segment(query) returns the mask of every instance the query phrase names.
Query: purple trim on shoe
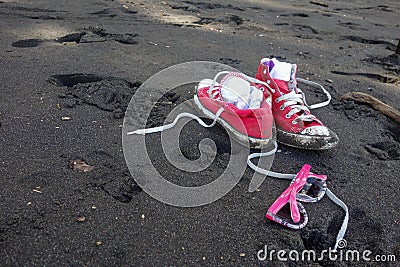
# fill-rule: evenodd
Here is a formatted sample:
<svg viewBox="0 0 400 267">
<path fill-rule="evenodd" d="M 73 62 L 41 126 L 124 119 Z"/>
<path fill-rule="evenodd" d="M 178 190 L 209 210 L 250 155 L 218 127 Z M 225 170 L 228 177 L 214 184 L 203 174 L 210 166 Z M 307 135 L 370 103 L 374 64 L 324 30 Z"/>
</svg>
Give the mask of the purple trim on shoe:
<svg viewBox="0 0 400 267">
<path fill-rule="evenodd" d="M 272 70 L 275 65 L 273 61 L 271 60 L 267 61 L 269 62 L 263 62 L 263 65 L 268 66 L 269 72 Z"/>
</svg>

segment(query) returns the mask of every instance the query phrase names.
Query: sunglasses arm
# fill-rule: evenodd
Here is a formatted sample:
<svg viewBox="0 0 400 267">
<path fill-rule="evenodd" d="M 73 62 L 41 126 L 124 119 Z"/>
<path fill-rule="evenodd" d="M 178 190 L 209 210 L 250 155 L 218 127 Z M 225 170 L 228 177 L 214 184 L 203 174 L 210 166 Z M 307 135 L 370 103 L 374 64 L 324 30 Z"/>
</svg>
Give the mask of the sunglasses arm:
<svg viewBox="0 0 400 267">
<path fill-rule="evenodd" d="M 293 222 L 298 223 L 300 220 L 300 214 L 297 203 L 296 197 L 297 193 L 301 190 L 306 182 L 307 178 L 309 177 L 311 166 L 307 164 L 305 164 L 298 173 L 293 183 L 290 187 L 292 188 L 290 195 L 290 205 L 291 215 Z"/>
<path fill-rule="evenodd" d="M 301 218 L 296 198 L 296 191 L 294 190 L 292 190 L 290 196 L 290 206 L 291 216 L 294 223 L 298 223 L 299 222 Z"/>
</svg>

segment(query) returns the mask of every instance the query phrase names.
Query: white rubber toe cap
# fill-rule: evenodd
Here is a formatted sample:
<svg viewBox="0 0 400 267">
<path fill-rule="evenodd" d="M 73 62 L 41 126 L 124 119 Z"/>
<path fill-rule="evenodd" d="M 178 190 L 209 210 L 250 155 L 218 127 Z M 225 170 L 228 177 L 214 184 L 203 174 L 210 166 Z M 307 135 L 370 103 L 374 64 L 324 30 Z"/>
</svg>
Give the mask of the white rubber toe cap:
<svg viewBox="0 0 400 267">
<path fill-rule="evenodd" d="M 308 127 L 301 132 L 301 134 L 307 135 L 318 136 L 329 136 L 330 134 L 328 128 L 324 126 L 312 126 Z"/>
</svg>

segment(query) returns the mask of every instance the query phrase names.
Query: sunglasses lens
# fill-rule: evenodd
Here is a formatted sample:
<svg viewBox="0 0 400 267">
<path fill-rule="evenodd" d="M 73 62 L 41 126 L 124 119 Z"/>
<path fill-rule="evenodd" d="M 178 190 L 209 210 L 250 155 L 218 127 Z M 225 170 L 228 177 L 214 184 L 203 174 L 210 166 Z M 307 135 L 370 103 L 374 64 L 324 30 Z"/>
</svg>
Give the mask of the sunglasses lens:
<svg viewBox="0 0 400 267">
<path fill-rule="evenodd" d="M 306 182 L 301 191 L 296 196 L 297 200 L 305 202 L 316 202 L 320 200 L 324 195 L 326 191 L 326 181 L 312 177 L 309 177 Z"/>
<path fill-rule="evenodd" d="M 300 214 L 300 220 L 298 223 L 294 223 L 291 217 L 290 205 L 288 202 L 277 214 L 273 214 L 269 212 L 268 211 L 266 217 L 269 219 L 289 228 L 296 229 L 300 229 L 304 227 L 307 224 L 308 220 L 308 216 L 302 204 L 301 203 L 297 203 Z"/>
</svg>

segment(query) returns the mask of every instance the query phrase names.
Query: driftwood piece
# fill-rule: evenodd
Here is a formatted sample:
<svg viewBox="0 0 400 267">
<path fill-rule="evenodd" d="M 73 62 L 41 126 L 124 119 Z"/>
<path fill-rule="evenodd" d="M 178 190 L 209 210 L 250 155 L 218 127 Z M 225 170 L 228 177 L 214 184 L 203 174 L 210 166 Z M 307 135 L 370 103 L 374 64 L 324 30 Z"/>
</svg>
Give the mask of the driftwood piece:
<svg viewBox="0 0 400 267">
<path fill-rule="evenodd" d="M 316 1 L 310 1 L 311 4 L 317 5 L 325 7 L 328 7 L 328 4 L 322 2 Z"/>
<path fill-rule="evenodd" d="M 370 105 L 371 107 L 397 122 L 400 123 L 400 111 L 386 104 L 372 96 L 361 92 L 352 92 L 344 94 L 341 98 L 341 100 L 352 100 L 357 103 L 366 104 Z"/>
</svg>

